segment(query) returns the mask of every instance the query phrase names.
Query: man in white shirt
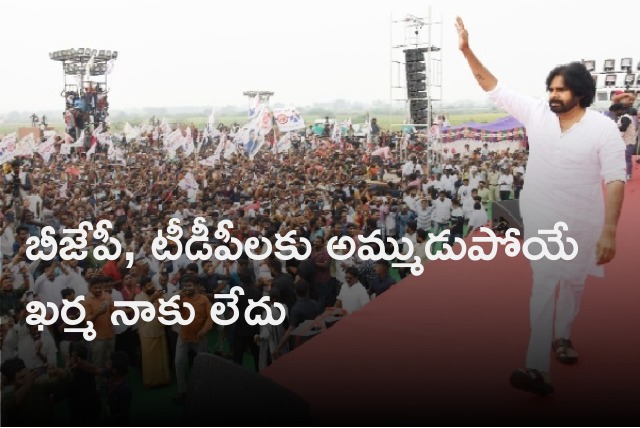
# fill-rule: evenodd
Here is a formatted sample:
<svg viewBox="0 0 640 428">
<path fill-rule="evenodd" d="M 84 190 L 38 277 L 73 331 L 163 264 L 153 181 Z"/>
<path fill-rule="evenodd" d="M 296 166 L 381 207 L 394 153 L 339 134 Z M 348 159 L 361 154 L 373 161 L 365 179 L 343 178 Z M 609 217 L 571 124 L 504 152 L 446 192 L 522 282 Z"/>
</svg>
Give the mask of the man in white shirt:
<svg viewBox="0 0 640 428">
<path fill-rule="evenodd" d="M 348 267 L 345 272 L 345 279 L 346 283 L 342 285 L 336 301 L 336 307 L 344 309 L 348 314 L 350 314 L 360 309 L 370 301 L 369 295 L 364 287 L 358 280 L 358 269 L 354 267 Z"/>
<path fill-rule="evenodd" d="M 445 169 L 444 175 L 441 179 L 442 189 L 447 192 L 448 197 L 453 197 L 455 190 L 455 181 L 457 180 L 457 176 L 451 174 L 451 170 Z"/>
<path fill-rule="evenodd" d="M 509 174 L 506 168 L 504 168 L 498 180 L 499 189 L 500 193 L 500 200 L 511 200 L 511 192 L 513 188 L 513 175 Z"/>
<path fill-rule="evenodd" d="M 45 269 L 43 274 L 40 275 L 35 281 L 33 289 L 34 293 L 39 296 L 41 301 L 45 303 L 48 302 L 54 303 L 58 308 L 62 303 L 62 297 L 61 293 L 64 288 L 64 281 L 60 278 L 61 271 L 58 263 L 43 262 L 43 264 L 50 263 Z"/>
<path fill-rule="evenodd" d="M 435 235 L 439 234 L 443 230 L 448 228 L 451 215 L 452 205 L 451 200 L 447 198 L 446 192 L 443 190 L 439 192 L 439 196 L 436 200 L 432 202 L 433 208 L 434 206 L 432 221 L 433 219 L 435 230 L 436 228 Z"/>
<path fill-rule="evenodd" d="M 531 260 L 533 283 L 530 304 L 531 331 L 525 369 L 515 371 L 511 377 L 511 386 L 540 395 L 553 393 L 550 377 L 550 346 L 555 352 L 556 358 L 562 363 L 576 363 L 577 355 L 570 340 L 571 328 L 578 311 L 587 275 L 605 276 L 603 266 L 615 257 L 617 225 L 624 197 L 625 169 L 624 155 L 625 147 L 615 123 L 605 116 L 589 109 L 595 94 L 595 84 L 591 75 L 584 65 L 578 62 L 557 67 L 549 73 L 546 82 L 548 101 L 529 98 L 513 91 L 501 84 L 482 64 L 469 47 L 468 34 L 461 19 L 457 18 L 456 26 L 459 34 L 459 46 L 480 86 L 500 108 L 504 109 L 526 127 L 530 146 L 526 187 L 520 195 L 520 208 L 524 223 L 525 239 L 536 237 L 549 241 L 537 231 L 552 229 L 558 221 L 566 222 L 568 230 L 562 233 L 564 239 L 571 237 L 577 242 L 579 251 L 573 260 Z M 548 245 L 550 254 L 558 254 L 559 248 Z M 603 179 L 606 189 L 604 199 L 602 193 Z"/>
<path fill-rule="evenodd" d="M 458 188 L 457 197 L 460 201 L 464 201 L 467 197 L 469 197 L 473 188 L 469 185 L 469 181 L 468 177 L 463 179 L 463 184 Z"/>
</svg>

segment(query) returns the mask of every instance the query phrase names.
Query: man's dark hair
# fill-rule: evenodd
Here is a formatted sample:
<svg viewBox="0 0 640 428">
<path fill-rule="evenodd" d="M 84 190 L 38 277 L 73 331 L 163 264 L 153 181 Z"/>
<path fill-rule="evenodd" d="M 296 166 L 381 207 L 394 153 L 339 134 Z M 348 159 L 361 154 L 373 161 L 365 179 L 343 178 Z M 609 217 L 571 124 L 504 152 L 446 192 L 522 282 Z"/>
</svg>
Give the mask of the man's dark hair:
<svg viewBox="0 0 640 428">
<path fill-rule="evenodd" d="M 596 88 L 592 75 L 583 64 L 579 62 L 572 62 L 568 64 L 561 65 L 553 69 L 549 74 L 546 80 L 546 88 L 549 90 L 551 83 L 556 76 L 563 76 L 565 87 L 571 90 L 574 95 L 579 98 L 579 103 L 581 107 L 585 108 L 590 106 L 594 100 Z"/>
<path fill-rule="evenodd" d="M 152 280 L 149 276 L 147 276 L 144 275 L 139 278 L 139 284 L 142 288 L 143 287 L 149 283 L 153 281 Z"/>
<path fill-rule="evenodd" d="M 242 285 L 248 287 L 252 285 L 253 281 L 253 279 L 250 271 L 248 269 L 246 270 L 242 270 L 238 272 L 238 276 Z"/>
<path fill-rule="evenodd" d="M 350 267 L 349 267 L 345 270 L 345 274 L 348 274 L 352 276 L 357 279 L 359 276 L 359 272 L 357 268 L 352 266 Z"/>
<path fill-rule="evenodd" d="M 110 283 L 114 280 L 110 277 L 105 275 L 98 275 L 92 277 L 89 282 L 89 287 L 91 287 L 95 285 L 100 285 L 108 283 Z"/>
<path fill-rule="evenodd" d="M 2 375 L 6 377 L 8 383 L 11 384 L 15 381 L 16 374 L 25 368 L 25 365 L 22 359 L 15 357 L 16 358 L 9 359 L 2 363 L 0 367 L 0 371 Z"/>
<path fill-rule="evenodd" d="M 269 268 L 277 273 L 281 273 L 282 271 L 282 265 L 280 260 L 276 258 L 269 260 L 269 262 L 268 264 Z"/>
<path fill-rule="evenodd" d="M 308 297 L 310 288 L 310 284 L 306 281 L 302 279 L 299 279 L 295 284 L 295 292 L 297 297 L 300 298 Z"/>
<path fill-rule="evenodd" d="M 183 285 L 187 283 L 191 283 L 195 285 L 199 284 L 198 283 L 198 279 L 197 276 L 190 274 L 186 274 L 180 278 L 180 284 Z"/>
</svg>

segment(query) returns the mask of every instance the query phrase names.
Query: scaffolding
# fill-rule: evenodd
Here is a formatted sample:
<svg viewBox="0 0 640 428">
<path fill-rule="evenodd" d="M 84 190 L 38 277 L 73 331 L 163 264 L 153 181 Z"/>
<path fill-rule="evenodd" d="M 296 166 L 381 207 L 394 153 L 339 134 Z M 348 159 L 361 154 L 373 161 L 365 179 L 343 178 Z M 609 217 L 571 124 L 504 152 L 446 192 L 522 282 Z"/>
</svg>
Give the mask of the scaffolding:
<svg viewBox="0 0 640 428">
<path fill-rule="evenodd" d="M 426 100 L 428 110 L 427 123 L 417 125 L 431 127 L 433 123 L 433 113 L 442 111 L 442 40 L 443 36 L 442 19 L 434 22 L 431 7 L 429 5 L 426 17 L 420 17 L 409 14 L 400 19 L 394 19 L 392 14 L 390 21 L 390 91 L 389 122 L 391 128 L 406 125 L 416 125 L 411 123 L 410 102 L 406 72 L 405 51 L 411 49 L 420 49 L 425 53 L 426 95 L 422 100 Z M 405 113 L 405 119 L 403 124 L 394 124 L 392 119 L 393 111 L 402 103 Z"/>
</svg>

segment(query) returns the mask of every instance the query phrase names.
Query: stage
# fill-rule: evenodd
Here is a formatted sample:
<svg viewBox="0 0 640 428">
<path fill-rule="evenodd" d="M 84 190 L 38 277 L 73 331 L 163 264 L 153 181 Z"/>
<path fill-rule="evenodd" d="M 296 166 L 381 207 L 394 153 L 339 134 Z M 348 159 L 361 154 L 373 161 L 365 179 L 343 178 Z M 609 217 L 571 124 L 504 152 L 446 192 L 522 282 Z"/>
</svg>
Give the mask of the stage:
<svg viewBox="0 0 640 428">
<path fill-rule="evenodd" d="M 440 261 L 428 263 L 422 276 L 408 278 L 366 306 L 279 360 L 261 373 L 305 398 L 311 406 L 314 424 L 327 425 L 610 425 L 637 424 L 640 419 L 640 284 L 638 272 L 640 260 L 640 165 L 634 163 L 634 178 L 626 186 L 623 212 L 619 223 L 617 257 L 606 268 L 606 278 L 589 278 L 571 340 L 580 356 L 576 366 L 565 366 L 553 360 L 551 373 L 556 392 L 551 397 L 538 397 L 510 388 L 509 377 L 514 368 L 523 367 L 529 332 L 528 309 L 531 277 L 528 260 L 521 255 L 512 260 L 501 251 L 494 261 Z"/>
</svg>

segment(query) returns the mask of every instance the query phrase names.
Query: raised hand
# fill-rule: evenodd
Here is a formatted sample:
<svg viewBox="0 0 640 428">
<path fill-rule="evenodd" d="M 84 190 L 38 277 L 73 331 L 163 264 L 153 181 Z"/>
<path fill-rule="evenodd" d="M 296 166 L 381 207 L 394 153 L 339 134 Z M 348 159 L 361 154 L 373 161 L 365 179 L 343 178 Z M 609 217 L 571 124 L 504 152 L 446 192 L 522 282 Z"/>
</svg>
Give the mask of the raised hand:
<svg viewBox="0 0 640 428">
<path fill-rule="evenodd" d="M 456 19 L 456 21 L 455 25 L 458 32 L 459 38 L 459 48 L 460 50 L 464 50 L 469 48 L 468 37 L 468 33 L 464 26 L 462 19 L 458 16 Z"/>
</svg>

